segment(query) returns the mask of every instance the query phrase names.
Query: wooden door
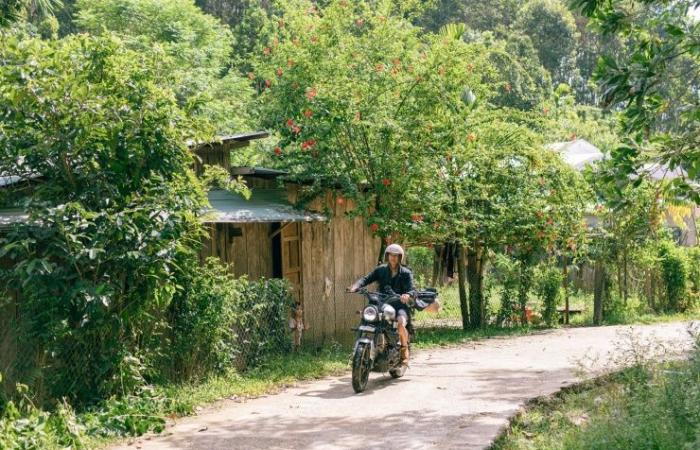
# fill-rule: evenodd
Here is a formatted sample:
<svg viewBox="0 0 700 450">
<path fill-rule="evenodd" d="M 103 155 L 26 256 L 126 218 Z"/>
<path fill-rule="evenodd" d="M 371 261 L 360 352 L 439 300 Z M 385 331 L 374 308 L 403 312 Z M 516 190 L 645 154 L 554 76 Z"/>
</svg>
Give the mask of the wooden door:
<svg viewBox="0 0 700 450">
<path fill-rule="evenodd" d="M 303 303 L 302 289 L 303 287 L 302 272 L 301 249 L 301 227 L 299 223 L 291 223 L 284 226 L 281 233 L 282 257 L 282 271 L 283 277 L 289 281 L 292 286 L 292 292 L 295 299 L 298 303 Z"/>
</svg>

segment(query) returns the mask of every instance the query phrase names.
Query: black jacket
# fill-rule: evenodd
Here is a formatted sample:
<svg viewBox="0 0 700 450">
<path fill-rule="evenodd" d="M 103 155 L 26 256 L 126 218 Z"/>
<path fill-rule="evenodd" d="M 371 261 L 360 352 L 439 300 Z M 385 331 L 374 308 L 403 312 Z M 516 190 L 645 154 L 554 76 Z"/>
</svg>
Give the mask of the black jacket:
<svg viewBox="0 0 700 450">
<path fill-rule="evenodd" d="M 399 271 L 393 278 L 391 271 L 387 263 L 378 266 L 371 272 L 357 281 L 354 285 L 357 288 L 365 287 L 370 284 L 376 282 L 378 283 L 378 292 L 384 292 L 387 285 L 397 294 L 408 294 L 415 295 L 416 292 L 413 277 L 411 270 L 404 266 L 400 266 Z"/>
</svg>

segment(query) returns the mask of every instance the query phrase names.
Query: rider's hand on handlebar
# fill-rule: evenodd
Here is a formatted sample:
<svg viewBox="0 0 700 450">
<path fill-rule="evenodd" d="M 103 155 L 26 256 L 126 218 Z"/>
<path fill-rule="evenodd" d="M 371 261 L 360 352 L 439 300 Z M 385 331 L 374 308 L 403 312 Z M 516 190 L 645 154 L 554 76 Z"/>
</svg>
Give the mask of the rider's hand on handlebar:
<svg viewBox="0 0 700 450">
<path fill-rule="evenodd" d="M 358 289 L 353 286 L 349 286 L 351 287 L 346 288 L 346 292 L 351 293 L 355 293 L 357 290 Z"/>
<path fill-rule="evenodd" d="M 402 294 L 400 299 L 402 303 L 406 304 L 408 303 L 410 299 L 410 295 L 408 294 Z"/>
</svg>

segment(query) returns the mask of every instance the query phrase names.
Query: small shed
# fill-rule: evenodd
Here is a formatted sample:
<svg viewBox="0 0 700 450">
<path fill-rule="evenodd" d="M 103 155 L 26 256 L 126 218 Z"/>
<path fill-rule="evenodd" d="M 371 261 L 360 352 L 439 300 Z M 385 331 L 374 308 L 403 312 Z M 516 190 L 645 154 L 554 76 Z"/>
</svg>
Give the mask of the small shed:
<svg viewBox="0 0 700 450">
<path fill-rule="evenodd" d="M 271 169 L 247 167 L 231 168 L 232 176 L 242 176 L 252 190 L 251 198 L 247 200 L 238 195 L 222 191 L 209 191 L 210 209 L 203 216 L 211 238 L 205 241 L 200 254 L 202 258 L 216 256 L 229 265 L 231 272 L 237 276 L 245 275 L 252 279 L 262 278 L 285 278 L 292 285 L 295 298 L 303 307 L 305 324 L 308 328 L 304 335 L 305 342 L 319 344 L 333 340 L 349 343 L 352 338 L 351 329 L 358 319 L 355 311 L 363 305 L 360 296 L 346 294 L 345 290 L 355 279 L 371 270 L 376 264 L 380 241 L 370 231 L 364 218 L 353 215 L 354 204 L 347 200 L 337 201 L 336 193 L 329 191 L 302 210 L 293 206 L 304 186 L 290 183 L 281 184 L 276 180 L 285 173 Z"/>
<path fill-rule="evenodd" d="M 243 177 L 252 192 L 250 200 L 226 191 L 211 191 L 208 195 L 211 208 L 202 217 L 210 236 L 203 244 L 200 254 L 202 259 L 213 256 L 220 258 L 236 276 L 247 276 L 252 279 L 265 278 L 284 278 L 290 282 L 295 298 L 303 307 L 305 325 L 309 327 L 303 336 L 307 343 L 318 345 L 334 340 L 349 343 L 353 338 L 352 328 L 358 321 L 357 311 L 363 305 L 361 296 L 347 294 L 345 290 L 354 281 L 376 266 L 380 240 L 374 236 L 363 217 L 352 214 L 355 207 L 351 200 L 338 199 L 338 193 L 329 190 L 302 209 L 294 207 L 305 185 L 281 182 L 286 172 L 268 168 L 231 166 L 231 152 L 248 145 L 250 141 L 267 137 L 266 131 L 249 133 L 224 137 L 214 142 L 191 145 L 198 158 L 195 171 L 201 174 L 204 164 L 217 165 L 226 169 L 234 177 Z"/>
</svg>

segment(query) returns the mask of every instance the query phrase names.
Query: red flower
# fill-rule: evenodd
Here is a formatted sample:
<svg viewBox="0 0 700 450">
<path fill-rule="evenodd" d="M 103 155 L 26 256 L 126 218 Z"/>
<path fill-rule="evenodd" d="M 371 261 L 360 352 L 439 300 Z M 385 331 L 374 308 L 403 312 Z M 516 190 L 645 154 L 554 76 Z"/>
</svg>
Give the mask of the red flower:
<svg viewBox="0 0 700 450">
<path fill-rule="evenodd" d="M 270 86 L 271 88 L 271 84 L 272 84 L 270 80 L 268 79 L 266 79 L 265 82 L 265 87 L 269 88 Z"/>
<path fill-rule="evenodd" d="M 470 73 L 474 71 L 475 66 L 471 63 L 467 65 L 467 69 Z"/>
<path fill-rule="evenodd" d="M 274 153 L 278 156 L 280 156 L 282 152 L 281 148 L 279 147 L 275 147 L 274 149 Z"/>
<path fill-rule="evenodd" d="M 543 110 L 543 112 L 546 116 L 549 112 L 550 110 L 548 107 L 544 107 Z"/>
<path fill-rule="evenodd" d="M 398 58 L 396 58 L 392 60 L 392 64 L 395 66 L 400 66 L 401 64 L 401 60 Z"/>
<path fill-rule="evenodd" d="M 304 116 L 308 118 L 312 117 L 313 113 L 314 112 L 310 109 L 308 109 L 303 112 Z"/>
<path fill-rule="evenodd" d="M 310 139 L 302 143 L 301 148 L 305 150 L 306 149 L 313 147 L 316 143 L 317 142 L 313 139 Z"/>
<path fill-rule="evenodd" d="M 576 133 L 572 133 L 569 138 L 573 141 L 574 139 L 575 141 L 577 137 Z"/>
<path fill-rule="evenodd" d="M 288 67 L 292 67 L 295 63 L 296 62 L 292 59 L 290 57 L 287 61 L 287 65 Z"/>
<path fill-rule="evenodd" d="M 248 75 L 249 80 L 254 80 L 255 76 L 256 75 L 252 72 L 249 72 Z"/>
<path fill-rule="evenodd" d="M 265 55 L 269 55 L 271 53 L 271 49 L 269 47 L 265 47 L 263 50 L 263 52 Z"/>
<path fill-rule="evenodd" d="M 342 197 L 338 197 L 336 200 L 337 204 L 339 205 L 343 205 L 345 203 L 345 199 Z"/>
<path fill-rule="evenodd" d="M 383 63 L 377 63 L 375 66 L 375 67 L 376 72 L 380 72 L 379 73 L 384 71 L 385 67 Z"/>
<path fill-rule="evenodd" d="M 474 142 L 476 139 L 476 135 L 473 133 L 469 133 L 469 136 L 468 134 L 467 138 L 469 142 Z"/>
<path fill-rule="evenodd" d="M 549 225 L 553 225 L 554 223 L 553 219 L 551 217 L 547 219 L 547 224 Z"/>
<path fill-rule="evenodd" d="M 293 128 L 292 126 L 292 130 L 294 134 L 299 134 L 301 132 L 301 128 L 298 126 L 294 126 Z"/>
<path fill-rule="evenodd" d="M 312 87 L 310 87 L 306 92 L 306 97 L 308 100 L 312 100 L 317 96 L 317 92 L 316 88 Z"/>
<path fill-rule="evenodd" d="M 376 233 L 379 229 L 379 225 L 375 223 L 374 223 L 370 225 L 370 227 L 371 231 Z"/>
<path fill-rule="evenodd" d="M 414 222 L 423 222 L 423 216 L 420 214 L 412 214 L 411 216 L 411 220 Z"/>
<path fill-rule="evenodd" d="M 390 185 L 391 184 L 391 180 L 387 178 L 383 178 L 385 179 L 382 179 L 382 184 L 386 187 Z"/>
<path fill-rule="evenodd" d="M 276 72 L 278 77 L 282 77 L 283 73 L 283 70 L 280 68 L 278 68 Z"/>
<path fill-rule="evenodd" d="M 288 127 L 292 127 L 294 124 L 295 123 L 293 119 L 289 118 L 291 119 L 288 119 L 286 123 Z"/>
<path fill-rule="evenodd" d="M 439 229 L 440 225 L 440 223 L 439 222 L 435 222 L 433 225 L 434 229 L 437 229 L 435 230 Z"/>
</svg>

